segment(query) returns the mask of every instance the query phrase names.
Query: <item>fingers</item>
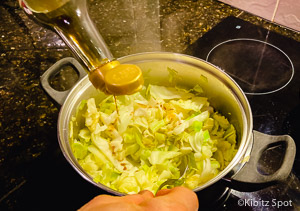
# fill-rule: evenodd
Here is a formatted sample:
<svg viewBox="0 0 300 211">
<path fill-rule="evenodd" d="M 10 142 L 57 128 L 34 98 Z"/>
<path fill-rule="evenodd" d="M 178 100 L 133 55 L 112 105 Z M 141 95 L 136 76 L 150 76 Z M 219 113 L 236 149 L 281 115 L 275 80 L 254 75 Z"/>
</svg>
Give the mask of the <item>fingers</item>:
<svg viewBox="0 0 300 211">
<path fill-rule="evenodd" d="M 163 190 L 159 190 L 156 194 L 156 196 L 162 196 L 167 194 L 173 190 L 171 189 L 161 189 Z"/>
<path fill-rule="evenodd" d="M 199 204 L 198 199 L 196 193 L 189 189 L 184 187 L 176 187 L 172 189 L 164 189 L 157 192 L 156 196 L 157 198 L 161 197 L 162 198 L 166 198 L 169 200 L 177 201 L 185 207 L 190 211 L 198 210 Z"/>
<path fill-rule="evenodd" d="M 152 192 L 147 190 L 143 190 L 138 193 L 139 194 L 143 196 L 145 200 L 153 198 L 154 196 Z"/>
<path fill-rule="evenodd" d="M 132 198 L 126 197 L 113 196 L 105 195 L 99 195 L 86 204 L 77 211 L 113 211 L 118 210 L 122 211 L 128 210 L 132 211 L 136 211 L 140 210 L 138 205 L 133 202 L 136 201 Z"/>
<path fill-rule="evenodd" d="M 89 211 L 95 209 L 95 208 L 103 206 L 103 205 L 111 203 L 111 201 L 116 201 L 116 200 L 113 196 L 105 195 L 99 195 L 95 197 L 79 209 L 78 211 Z"/>
<path fill-rule="evenodd" d="M 139 204 L 154 197 L 153 193 L 147 190 L 144 190 L 142 191 L 137 194 L 127 195 L 122 197 L 122 200 L 125 202 L 134 203 L 138 205 Z"/>
<path fill-rule="evenodd" d="M 104 207 L 105 205 L 114 204 L 123 204 L 123 206 L 127 204 L 134 204 L 138 205 L 146 200 L 153 198 L 155 198 L 154 197 L 153 193 L 147 190 L 144 190 L 137 194 L 128 195 L 120 197 L 120 196 L 101 195 L 97 196 L 88 203 L 81 208 L 80 207 L 79 211 L 84 210 L 84 211 L 91 210 L 96 207 Z"/>
<path fill-rule="evenodd" d="M 157 193 L 155 197 L 151 192 L 146 190 L 142 191 L 138 194 L 128 195 L 120 197 L 121 196 L 100 195 L 96 197 L 89 202 L 80 209 L 80 211 L 113 210 L 139 210 L 143 207 L 143 210 L 160 211 L 165 209 L 176 210 L 181 210 L 194 211 L 198 210 L 199 205 L 197 196 L 192 190 L 182 187 L 176 187 L 172 189 L 165 189 L 161 190 Z"/>
</svg>

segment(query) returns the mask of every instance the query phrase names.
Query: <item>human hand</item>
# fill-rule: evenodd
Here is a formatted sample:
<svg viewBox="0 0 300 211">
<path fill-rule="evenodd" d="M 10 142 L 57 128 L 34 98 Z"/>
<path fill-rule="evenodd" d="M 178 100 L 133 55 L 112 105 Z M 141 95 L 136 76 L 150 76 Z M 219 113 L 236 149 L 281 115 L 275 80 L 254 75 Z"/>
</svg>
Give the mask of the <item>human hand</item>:
<svg viewBox="0 0 300 211">
<path fill-rule="evenodd" d="M 152 192 L 146 190 L 142 191 L 138 194 L 122 196 L 99 195 L 80 208 L 79 211 L 108 211 L 112 210 L 125 211 L 123 210 L 132 211 L 138 211 L 142 210 L 149 211 L 170 211 L 168 210 L 177 211 L 194 211 L 198 210 L 199 205 L 197 195 L 191 190 L 184 187 L 176 187 L 172 189 L 164 189 L 157 192 L 156 196 L 153 195 Z"/>
</svg>

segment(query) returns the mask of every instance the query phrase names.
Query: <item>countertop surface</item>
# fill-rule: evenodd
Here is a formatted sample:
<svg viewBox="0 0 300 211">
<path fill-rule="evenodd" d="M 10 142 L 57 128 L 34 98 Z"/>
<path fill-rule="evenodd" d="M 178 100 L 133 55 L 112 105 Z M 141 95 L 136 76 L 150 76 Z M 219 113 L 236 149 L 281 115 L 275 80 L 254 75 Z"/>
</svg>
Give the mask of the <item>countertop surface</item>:
<svg viewBox="0 0 300 211">
<path fill-rule="evenodd" d="M 57 121 L 59 110 L 59 105 L 55 104 L 40 86 L 40 76 L 58 60 L 72 55 L 62 40 L 53 32 L 38 25 L 28 18 L 20 8 L 16 0 L 3 0 L 0 4 L 0 142 L 0 210 L 20 210 L 25 208 L 32 210 L 48 210 L 52 209 L 61 210 L 60 206 L 67 210 L 74 210 L 101 192 L 100 190 L 82 179 L 72 168 L 63 157 L 57 141 Z M 285 28 L 268 22 L 260 18 L 214 0 L 190 0 L 186 1 L 158 0 L 149 1 L 145 0 L 136 1 L 128 0 L 89 0 L 88 3 L 91 16 L 113 55 L 117 58 L 135 53 L 154 51 L 164 51 L 180 53 L 184 53 L 186 49 L 225 18 L 229 16 L 237 17 L 300 42 L 300 33 Z M 72 203 L 68 196 L 68 192 L 78 192 L 76 203 Z M 60 174 L 62 168 L 69 173 Z M 87 190 L 88 194 L 81 193 L 81 189 Z M 230 204 L 223 208 L 230 211 Z M 232 208 L 239 206 L 233 203 Z M 68 181 L 72 178 L 72 183 Z"/>
</svg>

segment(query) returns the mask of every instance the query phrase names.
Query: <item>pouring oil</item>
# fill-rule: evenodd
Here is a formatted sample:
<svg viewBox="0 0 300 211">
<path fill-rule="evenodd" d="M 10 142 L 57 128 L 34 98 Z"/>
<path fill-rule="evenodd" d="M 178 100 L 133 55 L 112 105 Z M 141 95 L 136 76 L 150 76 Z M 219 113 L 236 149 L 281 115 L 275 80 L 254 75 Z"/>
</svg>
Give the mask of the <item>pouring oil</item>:
<svg viewBox="0 0 300 211">
<path fill-rule="evenodd" d="M 76 14 L 76 12 L 84 11 L 86 10 L 79 10 L 80 7 L 85 7 L 85 1 L 79 0 L 74 1 L 70 0 L 49 0 L 45 1 L 37 0 L 23 0 L 25 4 L 31 11 L 26 13 L 43 24 L 44 24 L 53 28 L 70 48 L 73 52 L 89 70 L 93 70 L 102 65 L 102 60 L 106 58 L 106 55 L 103 54 L 101 47 L 99 43 L 99 38 L 94 34 L 98 33 L 89 18 L 87 18 L 87 14 Z M 110 54 L 108 57 L 112 57 Z"/>
<path fill-rule="evenodd" d="M 20 4 L 28 15 L 41 23 L 55 30 L 85 67 L 89 74 L 89 79 L 96 88 L 106 93 L 117 95 L 122 95 L 135 93 L 142 87 L 143 83 L 142 71 L 138 66 L 131 64 L 120 64 L 117 60 L 112 60 L 112 56 L 101 36 L 89 17 L 86 6 L 86 0 L 19 0 Z"/>
<path fill-rule="evenodd" d="M 116 111 L 119 118 L 119 111 L 117 101 L 117 96 L 115 95 L 113 95 L 116 109 Z"/>
</svg>

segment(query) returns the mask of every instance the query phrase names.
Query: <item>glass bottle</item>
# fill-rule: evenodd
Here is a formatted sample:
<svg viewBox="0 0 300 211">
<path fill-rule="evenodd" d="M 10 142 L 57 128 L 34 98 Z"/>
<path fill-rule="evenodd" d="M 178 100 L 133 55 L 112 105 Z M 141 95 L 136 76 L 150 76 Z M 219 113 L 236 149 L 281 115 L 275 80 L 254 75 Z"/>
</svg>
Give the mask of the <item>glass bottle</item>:
<svg viewBox="0 0 300 211">
<path fill-rule="evenodd" d="M 136 65 L 121 65 L 117 60 L 113 60 L 113 56 L 106 45 L 102 37 L 93 23 L 90 18 L 87 9 L 86 0 L 19 0 L 19 3 L 27 15 L 36 21 L 53 29 L 64 41 L 69 47 L 73 53 L 86 68 L 89 74 L 89 79 L 95 87 L 105 92 L 117 95 L 122 94 L 130 94 L 135 92 L 140 89 L 143 83 L 142 72 Z M 119 78 L 115 76 L 122 75 L 122 80 L 112 81 L 112 79 Z"/>
</svg>

